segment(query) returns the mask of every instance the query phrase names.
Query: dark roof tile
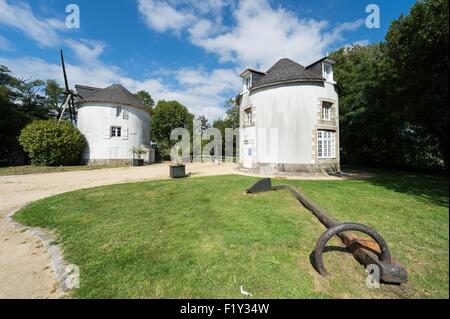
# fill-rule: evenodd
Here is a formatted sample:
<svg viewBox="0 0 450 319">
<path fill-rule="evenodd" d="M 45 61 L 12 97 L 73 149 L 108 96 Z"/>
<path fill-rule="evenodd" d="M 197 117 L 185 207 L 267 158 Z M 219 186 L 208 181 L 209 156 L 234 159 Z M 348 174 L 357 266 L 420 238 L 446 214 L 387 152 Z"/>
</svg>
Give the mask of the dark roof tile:
<svg viewBox="0 0 450 319">
<path fill-rule="evenodd" d="M 296 81 L 323 81 L 323 78 L 312 72 L 306 69 L 301 65 L 287 58 L 281 59 L 270 68 L 265 75 L 258 79 L 252 88 L 252 89 L 264 86 L 269 85 L 280 83 Z"/>
<path fill-rule="evenodd" d="M 124 87 L 120 84 L 115 84 L 103 89 L 98 89 L 98 91 L 85 97 L 83 97 L 80 103 L 90 102 L 111 103 L 119 104 L 124 105 L 135 107 L 143 109 L 147 109 L 143 103 L 138 100 L 135 96 Z"/>
<path fill-rule="evenodd" d="M 79 85 L 75 85 L 76 90 L 79 97 L 79 98 L 83 99 L 88 97 L 102 90 L 103 89 L 89 86 Z"/>
</svg>

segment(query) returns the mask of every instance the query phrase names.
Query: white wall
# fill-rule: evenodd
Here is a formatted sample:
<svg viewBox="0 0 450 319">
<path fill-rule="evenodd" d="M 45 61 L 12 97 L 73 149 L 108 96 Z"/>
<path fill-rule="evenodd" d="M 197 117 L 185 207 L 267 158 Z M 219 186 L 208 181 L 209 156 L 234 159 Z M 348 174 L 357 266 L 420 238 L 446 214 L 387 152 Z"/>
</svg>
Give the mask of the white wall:
<svg viewBox="0 0 450 319">
<path fill-rule="evenodd" d="M 263 163 L 306 164 L 314 164 L 312 153 L 313 141 L 313 130 L 318 121 L 318 106 L 321 99 L 327 99 L 336 101 L 336 107 L 338 110 L 338 96 L 332 84 L 317 85 L 309 83 L 298 83 L 294 85 L 285 85 L 275 86 L 253 91 L 250 95 L 248 99 L 243 99 L 241 106 L 241 110 L 251 103 L 256 109 L 255 115 L 256 123 L 256 143 L 257 157 L 256 162 Z M 264 130 L 272 128 L 278 128 L 278 134 L 276 138 L 278 142 L 278 150 L 275 155 L 274 150 L 273 143 L 270 144 L 271 152 L 268 153 L 261 151 L 269 145 L 270 133 L 263 134 Z M 241 130 L 241 134 L 246 134 L 245 130 Z"/>
<path fill-rule="evenodd" d="M 130 149 L 134 147 L 138 147 L 150 144 L 150 116 L 148 112 L 137 108 L 132 107 L 122 106 L 122 110 L 127 109 L 129 114 L 128 119 L 124 119 L 123 116 L 116 117 L 116 105 L 110 104 L 94 103 L 96 104 L 81 104 L 78 110 L 78 128 L 88 141 L 88 146 L 83 155 L 83 159 L 88 160 L 127 159 L 132 159 L 133 155 Z M 109 137 L 110 126 L 120 126 L 122 129 L 122 137 Z"/>
</svg>

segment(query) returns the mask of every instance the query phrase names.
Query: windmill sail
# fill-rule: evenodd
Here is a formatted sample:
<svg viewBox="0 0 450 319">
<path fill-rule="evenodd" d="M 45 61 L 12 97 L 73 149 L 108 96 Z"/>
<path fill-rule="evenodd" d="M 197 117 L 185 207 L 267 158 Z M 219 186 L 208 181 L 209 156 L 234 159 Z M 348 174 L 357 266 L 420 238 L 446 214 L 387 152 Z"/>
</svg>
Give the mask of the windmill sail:
<svg viewBox="0 0 450 319">
<path fill-rule="evenodd" d="M 65 66 L 63 51 L 61 50 L 60 52 L 61 62 L 63 73 L 65 88 L 64 94 L 68 95 L 63 105 L 61 105 L 59 117 L 59 121 L 61 121 L 64 115 L 64 113 L 68 108 L 68 112 L 70 117 L 70 121 L 74 124 L 76 124 L 76 113 L 75 108 L 74 97 L 75 93 L 70 90 Z"/>
</svg>

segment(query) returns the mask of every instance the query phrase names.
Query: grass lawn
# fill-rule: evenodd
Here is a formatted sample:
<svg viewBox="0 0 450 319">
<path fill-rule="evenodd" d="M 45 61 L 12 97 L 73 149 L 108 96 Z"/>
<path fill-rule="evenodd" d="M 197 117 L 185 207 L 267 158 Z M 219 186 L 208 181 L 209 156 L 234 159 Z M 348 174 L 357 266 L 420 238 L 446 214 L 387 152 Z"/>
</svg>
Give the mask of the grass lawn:
<svg viewBox="0 0 450 319">
<path fill-rule="evenodd" d="M 4 167 L 0 167 L 0 176 L 19 175 L 29 174 L 46 173 L 58 172 L 67 171 L 73 171 L 90 170 L 108 168 L 122 167 L 131 166 L 128 164 L 98 164 L 94 165 L 88 165 L 66 166 L 48 166 L 30 165 L 16 166 Z"/>
<path fill-rule="evenodd" d="M 86 189 L 56 196 L 33 203 L 15 215 L 18 221 L 27 225 L 44 227 L 56 231 L 66 259 L 81 268 L 81 287 L 73 292 L 74 297 L 85 298 L 241 298 L 240 289 L 241 285 L 256 298 L 384 298 L 449 297 L 449 215 L 448 180 L 437 177 L 390 172 L 366 180 L 322 181 L 278 180 L 274 183 L 290 183 L 298 186 L 314 201 L 341 220 L 365 223 L 377 229 L 386 239 L 392 253 L 409 271 L 409 283 L 401 286 L 382 285 L 380 289 L 368 289 L 365 284 L 365 270 L 348 253 L 335 248 L 324 254 L 324 263 L 332 276 L 324 278 L 317 274 L 310 263 L 310 255 L 325 228 L 286 191 L 247 195 L 244 190 L 259 179 L 235 175 L 145 182 Z M 329 242 L 329 246 L 341 246 L 340 242 L 335 239 Z"/>
</svg>

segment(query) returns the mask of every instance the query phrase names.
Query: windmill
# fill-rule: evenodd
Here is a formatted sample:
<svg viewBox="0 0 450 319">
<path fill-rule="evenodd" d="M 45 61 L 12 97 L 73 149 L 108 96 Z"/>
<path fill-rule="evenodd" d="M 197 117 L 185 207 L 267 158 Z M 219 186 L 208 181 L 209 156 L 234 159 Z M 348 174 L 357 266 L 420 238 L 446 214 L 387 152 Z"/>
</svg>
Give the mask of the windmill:
<svg viewBox="0 0 450 319">
<path fill-rule="evenodd" d="M 64 78 L 65 88 L 64 94 L 67 96 L 64 103 L 62 105 L 60 109 L 59 118 L 59 122 L 61 121 L 66 110 L 67 109 L 68 109 L 70 120 L 73 124 L 76 124 L 76 116 L 75 109 L 74 96 L 78 95 L 70 89 L 68 83 L 67 75 L 65 67 L 63 51 L 61 50 L 60 52 L 62 69 Z"/>
</svg>

